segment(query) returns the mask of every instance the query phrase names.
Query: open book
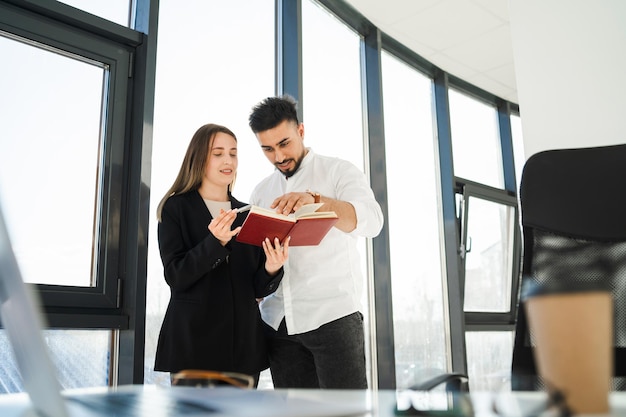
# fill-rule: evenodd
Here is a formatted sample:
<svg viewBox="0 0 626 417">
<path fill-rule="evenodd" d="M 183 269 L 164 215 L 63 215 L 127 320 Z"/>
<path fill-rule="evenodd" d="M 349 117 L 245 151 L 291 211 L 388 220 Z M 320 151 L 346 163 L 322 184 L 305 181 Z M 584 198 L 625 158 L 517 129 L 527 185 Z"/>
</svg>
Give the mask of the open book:
<svg viewBox="0 0 626 417">
<path fill-rule="evenodd" d="M 291 236 L 289 246 L 311 246 L 318 245 L 338 220 L 336 212 L 316 212 L 323 203 L 305 205 L 295 212 L 289 215 L 284 215 L 277 213 L 273 210 L 266 209 L 256 206 L 251 206 L 250 211 L 236 239 L 240 242 L 260 246 L 266 237 L 273 241 L 274 237 L 278 237 L 281 243 L 287 236 Z"/>
</svg>

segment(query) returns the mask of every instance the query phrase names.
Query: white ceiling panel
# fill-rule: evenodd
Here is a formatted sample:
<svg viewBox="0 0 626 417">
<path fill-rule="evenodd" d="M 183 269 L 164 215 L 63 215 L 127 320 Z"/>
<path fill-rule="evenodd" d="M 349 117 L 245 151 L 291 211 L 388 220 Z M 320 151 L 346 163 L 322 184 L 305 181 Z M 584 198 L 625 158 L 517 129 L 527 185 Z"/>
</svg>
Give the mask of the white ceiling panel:
<svg viewBox="0 0 626 417">
<path fill-rule="evenodd" d="M 489 92 L 504 99 L 517 103 L 517 98 L 512 49 L 508 16 L 508 0 L 347 0 L 353 7 L 384 32 L 418 54 L 444 70 Z"/>
</svg>

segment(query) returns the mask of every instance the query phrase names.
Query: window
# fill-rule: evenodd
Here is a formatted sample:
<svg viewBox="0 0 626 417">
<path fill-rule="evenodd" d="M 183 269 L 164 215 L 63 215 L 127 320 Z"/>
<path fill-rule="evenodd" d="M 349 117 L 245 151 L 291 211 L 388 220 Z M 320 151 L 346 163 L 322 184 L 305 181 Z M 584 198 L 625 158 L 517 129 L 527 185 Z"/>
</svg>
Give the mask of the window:
<svg viewBox="0 0 626 417">
<path fill-rule="evenodd" d="M 3 132 L 0 141 L 0 193 L 15 252 L 26 282 L 58 285 L 92 287 L 96 285 L 95 266 L 98 261 L 98 232 L 100 225 L 97 213 L 101 182 L 101 120 L 103 100 L 102 93 L 109 76 L 108 66 L 83 60 L 56 50 L 38 48 L 24 40 L 0 36 L 0 50 L 3 55 L 13 57 L 0 67 L 0 123 Z"/>
<path fill-rule="evenodd" d="M 112 0 L 102 1 L 80 0 L 61 0 L 59 1 L 73 7 L 80 9 L 92 14 L 124 26 L 129 26 L 130 18 L 130 12 L 132 0 Z"/>
<path fill-rule="evenodd" d="M 335 156 L 349 161 L 364 170 L 364 143 L 361 89 L 360 50 L 360 36 L 312 0 L 302 2 L 303 74 L 303 121 L 305 125 L 305 144 L 313 148 L 316 153 Z"/>
<path fill-rule="evenodd" d="M 455 90 L 450 89 L 449 94 L 451 130 L 455 176 L 498 188 L 503 187 L 502 158 L 497 126 L 496 109 Z M 481 163 L 476 163 L 479 157 Z"/>
<path fill-rule="evenodd" d="M 124 143 L 126 124 L 126 100 L 119 98 L 127 96 L 132 47 L 140 40 L 133 31 L 122 27 L 118 38 L 126 38 L 125 45 L 59 24 L 38 15 L 0 4 L 2 11 L 0 22 L 11 22 L 12 32 L 1 33 L 0 40 L 3 55 L 17 56 L 4 64 L 0 72 L 3 94 L 0 100 L 3 134 L 0 139 L 2 174 L 0 185 L 12 236 L 18 250 L 18 259 L 28 281 L 47 284 L 42 288 L 43 302 L 47 305 L 118 308 L 119 251 L 125 247 L 121 242 Z M 47 37 L 51 32 L 56 36 L 52 39 Z"/>
<path fill-rule="evenodd" d="M 61 383 L 68 388 L 114 383 L 117 346 L 112 343 L 119 332 L 129 328 L 134 305 L 125 310 L 121 297 L 121 283 L 125 280 L 131 284 L 138 278 L 126 276 L 128 264 L 124 263 L 139 246 L 128 232 L 131 223 L 128 219 L 128 210 L 135 202 L 128 192 L 133 164 L 128 149 L 128 129 L 133 126 L 129 111 L 135 104 L 128 83 L 136 74 L 132 64 L 144 62 L 134 52 L 146 40 L 137 32 L 56 2 L 34 5 L 29 2 L 0 2 L 0 54 L 9 57 L 0 70 L 0 127 L 0 194 L 21 269 L 27 281 L 37 284 L 51 329 L 45 331 L 45 337 L 59 371 Z M 14 369 L 8 351 L 3 348 L 0 355 L 7 355 L 7 370 Z M 15 379 L 14 372 L 0 376 L 1 384 Z M 141 92 L 140 82 L 135 82 L 134 91 Z M 91 368 L 83 365 L 93 359 Z M 73 25 L 80 21 L 80 29 Z"/>
<path fill-rule="evenodd" d="M 475 195 L 468 195 L 466 200 L 467 220 L 464 243 L 465 265 L 465 289 L 464 310 L 475 312 L 507 312 L 511 311 L 512 275 L 514 254 L 513 250 L 514 236 L 514 227 L 517 220 L 515 206 L 483 199 Z"/>
<path fill-rule="evenodd" d="M 483 102 L 455 90 L 449 90 L 453 156 L 460 238 L 459 254 L 466 334 L 466 356 L 471 390 L 493 389 L 495 384 L 501 384 L 486 376 L 491 372 L 510 373 L 511 337 L 515 315 L 515 302 L 519 280 L 519 236 L 517 200 L 514 194 L 504 189 L 504 172 L 497 114 L 495 106 Z"/>
<path fill-rule="evenodd" d="M 384 122 L 386 147 L 388 189 L 390 246 L 397 388 L 407 388 L 417 382 L 425 370 L 435 368 L 443 371 L 447 369 L 446 329 L 444 318 L 443 288 L 439 231 L 440 217 L 438 206 L 436 152 L 433 134 L 431 103 L 432 81 L 398 60 L 390 54 L 383 52 L 382 57 L 383 86 L 385 110 Z"/>
<path fill-rule="evenodd" d="M 517 216 L 517 199 L 501 190 L 497 190 L 472 183 L 462 185 L 462 194 L 457 195 L 461 228 L 461 238 L 459 254 L 463 271 L 461 275 L 464 291 L 464 304 L 466 330 L 466 352 L 470 389 L 475 390 L 485 390 L 497 388 L 504 388 L 508 386 L 496 381 L 490 373 L 498 373 L 498 378 L 510 374 L 510 363 L 512 351 L 512 333 L 516 310 L 517 289 L 519 282 L 519 231 Z"/>
<path fill-rule="evenodd" d="M 110 363 L 111 355 L 111 331 L 103 330 L 44 330 L 43 338 L 50 351 L 53 363 L 56 368 L 59 381 L 63 389 L 68 389 L 109 385 L 111 367 Z M 0 361 L 3 365 L 0 371 L 0 393 L 9 393 L 22 392 L 24 388 L 6 333 L 3 329 L 0 333 Z"/>
<path fill-rule="evenodd" d="M 498 392 L 506 391 L 511 389 L 511 370 L 514 335 L 514 331 L 468 331 L 466 334 L 466 339 L 468 362 L 468 371 L 470 387 L 471 391 Z"/>
<path fill-rule="evenodd" d="M 145 383 L 169 385 L 169 374 L 153 371 L 157 339 L 170 295 L 164 276 L 158 248 L 156 208 L 160 200 L 174 181 L 182 162 L 185 151 L 195 131 L 205 123 L 215 123 L 227 126 L 237 135 L 239 167 L 233 194 L 242 201 L 247 201 L 253 188 L 259 180 L 272 172 L 272 166 L 265 158 L 256 139 L 247 124 L 248 113 L 256 103 L 274 94 L 274 2 L 270 0 L 252 0 L 240 2 L 201 2 L 185 0 L 162 2 L 160 6 L 152 164 L 148 266 L 145 362 Z M 270 376 L 266 371 L 258 384 L 262 388 L 271 386 Z"/>
<path fill-rule="evenodd" d="M 303 101 L 303 120 L 305 128 L 305 145 L 310 147 L 318 154 L 334 156 L 347 160 L 363 170 L 365 158 L 360 70 L 360 36 L 316 3 L 309 0 L 302 2 L 302 19 Z M 364 316 L 365 340 L 369 340 L 371 322 L 368 310 L 367 287 L 368 277 L 365 238 L 359 241 L 359 251 L 363 278 L 363 298 L 361 302 Z M 366 343 L 367 366 L 371 376 L 371 358 L 370 345 Z"/>
</svg>

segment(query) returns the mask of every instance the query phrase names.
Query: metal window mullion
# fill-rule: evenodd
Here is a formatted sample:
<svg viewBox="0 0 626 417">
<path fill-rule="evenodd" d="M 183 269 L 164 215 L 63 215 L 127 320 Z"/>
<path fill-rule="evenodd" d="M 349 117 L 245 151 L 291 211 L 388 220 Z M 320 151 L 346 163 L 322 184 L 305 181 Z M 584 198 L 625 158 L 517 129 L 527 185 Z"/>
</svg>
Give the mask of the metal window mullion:
<svg viewBox="0 0 626 417">
<path fill-rule="evenodd" d="M 448 75 L 444 72 L 440 72 L 434 77 L 433 90 L 433 106 L 435 121 L 436 143 L 438 154 L 440 175 L 439 181 L 443 222 L 443 252 L 445 256 L 445 261 L 443 279 L 446 312 L 447 340 L 450 354 L 449 355 L 451 371 L 467 374 L 467 369 L 463 299 L 461 281 L 460 259 L 458 250 L 459 241 L 456 212 L 455 183 L 453 164 L 451 129 L 448 92 Z"/>
<path fill-rule="evenodd" d="M 120 261 L 120 274 L 124 280 L 122 299 L 122 310 L 129 320 L 128 329 L 124 329 L 115 335 L 118 346 L 118 356 L 112 358 L 111 366 L 116 368 L 114 383 L 123 384 L 142 384 L 144 380 L 144 362 L 145 354 L 148 236 L 150 213 L 150 192 L 155 82 L 158 21 L 159 4 L 158 0 L 137 0 L 134 27 L 142 33 L 143 42 L 133 52 L 133 72 L 125 98 L 129 104 L 126 112 L 128 121 L 124 138 L 125 150 L 122 165 L 124 167 L 123 184 L 124 205 L 122 211 L 124 229 L 121 233 L 120 250 L 122 255 Z"/>
<path fill-rule="evenodd" d="M 381 37 L 379 29 L 372 29 L 363 39 L 361 45 L 361 61 L 365 125 L 364 131 L 367 135 L 368 167 L 370 182 L 376 198 L 381 206 L 386 221 L 379 235 L 371 241 L 369 258 L 372 272 L 370 299 L 370 315 L 373 310 L 372 330 L 375 344 L 372 349 L 372 367 L 375 368 L 377 388 L 384 389 L 394 389 L 396 385 L 395 364 L 395 352 L 389 244 L 387 182 L 382 89 L 381 56 Z"/>
<path fill-rule="evenodd" d="M 302 9 L 301 0 L 276 0 L 276 76 L 275 87 L 277 95 L 288 94 L 298 101 L 298 117 L 301 122 L 303 119 L 303 102 L 302 98 L 303 92 L 302 67 Z"/>
<path fill-rule="evenodd" d="M 504 189 L 516 194 L 516 179 L 513 147 L 510 117 L 511 113 L 509 102 L 501 102 L 497 108 L 498 125 L 501 148 L 503 174 L 504 176 Z"/>
</svg>

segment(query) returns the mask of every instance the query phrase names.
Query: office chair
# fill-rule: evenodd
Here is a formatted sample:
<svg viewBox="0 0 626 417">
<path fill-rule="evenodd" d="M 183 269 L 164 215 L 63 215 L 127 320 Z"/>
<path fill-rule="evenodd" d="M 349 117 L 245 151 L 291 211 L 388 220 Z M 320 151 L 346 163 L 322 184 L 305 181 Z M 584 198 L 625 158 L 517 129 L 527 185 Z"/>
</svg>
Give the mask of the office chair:
<svg viewBox="0 0 626 417">
<path fill-rule="evenodd" d="M 614 298 L 614 390 L 626 390 L 626 306 L 626 144 L 589 148 L 554 150 L 546 151 L 533 155 L 525 164 L 522 176 L 520 194 L 521 218 L 524 242 L 523 249 L 522 282 L 533 280 L 539 283 L 548 283 L 552 280 L 564 280 L 585 285 L 590 283 L 611 287 Z M 532 338 L 528 331 L 526 314 L 519 303 L 513 354 L 511 387 L 515 390 L 534 390 L 546 388 L 537 374 L 532 351 Z"/>
</svg>

